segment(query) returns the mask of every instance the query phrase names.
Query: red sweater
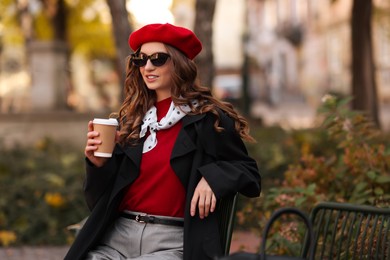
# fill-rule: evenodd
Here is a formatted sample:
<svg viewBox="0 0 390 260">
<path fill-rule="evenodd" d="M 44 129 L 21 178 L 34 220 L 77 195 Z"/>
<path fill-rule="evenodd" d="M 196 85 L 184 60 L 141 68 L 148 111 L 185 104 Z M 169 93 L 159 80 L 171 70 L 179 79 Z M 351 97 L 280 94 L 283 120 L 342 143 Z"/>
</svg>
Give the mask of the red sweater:
<svg viewBox="0 0 390 260">
<path fill-rule="evenodd" d="M 126 210 L 141 212 L 153 215 L 157 215 L 177 217 L 184 217 L 185 193 L 184 187 L 170 165 L 170 158 L 172 150 L 178 134 L 182 126 L 182 122 L 180 121 L 170 128 L 157 131 L 157 146 L 148 152 L 143 154 L 141 162 L 139 177 L 130 185 L 119 208 L 121 211 Z M 156 103 L 158 122 L 166 115 L 171 103 L 171 97 Z"/>
</svg>

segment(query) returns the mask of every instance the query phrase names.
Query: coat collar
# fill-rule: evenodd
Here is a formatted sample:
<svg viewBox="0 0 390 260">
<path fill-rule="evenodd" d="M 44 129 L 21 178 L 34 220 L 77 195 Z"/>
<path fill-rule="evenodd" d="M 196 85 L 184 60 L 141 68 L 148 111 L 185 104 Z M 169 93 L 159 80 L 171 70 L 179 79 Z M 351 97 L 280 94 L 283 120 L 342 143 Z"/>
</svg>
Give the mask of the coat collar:
<svg viewBox="0 0 390 260">
<path fill-rule="evenodd" d="M 134 146 L 128 146 L 124 147 L 124 152 L 133 162 L 137 167 L 139 169 L 140 164 L 142 156 L 142 152 L 143 148 L 144 139 L 143 137 L 142 142 Z"/>
<path fill-rule="evenodd" d="M 192 134 L 190 129 L 194 129 L 189 126 L 191 126 L 200 120 L 206 115 L 204 114 L 200 114 L 198 115 L 187 115 L 187 116 L 183 118 L 182 123 L 183 123 L 182 128 L 177 137 L 171 156 L 171 160 L 177 157 L 179 157 L 192 151 L 196 149 L 196 146 L 193 141 L 193 138 L 190 137 L 194 135 Z"/>
<path fill-rule="evenodd" d="M 183 128 L 185 128 L 187 125 L 192 124 L 200 120 L 206 116 L 206 115 L 204 112 L 203 114 L 189 115 L 185 116 L 182 120 L 183 124 Z"/>
</svg>

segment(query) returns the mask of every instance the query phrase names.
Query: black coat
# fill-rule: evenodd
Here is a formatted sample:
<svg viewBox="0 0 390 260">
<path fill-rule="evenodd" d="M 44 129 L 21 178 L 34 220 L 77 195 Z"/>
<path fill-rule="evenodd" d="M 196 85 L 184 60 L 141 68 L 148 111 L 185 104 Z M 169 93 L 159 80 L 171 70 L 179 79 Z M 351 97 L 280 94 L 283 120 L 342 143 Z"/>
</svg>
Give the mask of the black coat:
<svg viewBox="0 0 390 260">
<path fill-rule="evenodd" d="M 213 127 L 215 117 L 210 113 L 200 115 L 186 116 L 182 119 L 183 124 L 176 141 L 170 159 L 171 165 L 180 180 L 187 189 L 184 222 L 184 260 L 193 260 L 211 259 L 222 254 L 216 215 L 212 213 L 202 220 L 198 215 L 190 217 L 190 203 L 195 189 L 202 176 L 204 177 L 212 189 L 217 199 L 232 195 L 238 192 L 249 197 L 258 197 L 261 190 L 261 181 L 256 162 L 248 155 L 244 144 L 234 128 L 234 121 L 223 113 L 220 113 L 221 120 L 220 124 L 225 130 L 218 132 Z M 91 213 L 88 219 L 65 257 L 68 260 L 84 259 L 86 255 L 99 241 L 109 225 L 118 217 L 118 207 L 123 197 L 125 188 L 135 180 L 139 173 L 143 143 L 136 146 L 121 147 L 117 145 L 114 150 L 113 156 L 102 168 L 97 168 L 87 163 L 84 187 L 86 200 Z"/>
</svg>

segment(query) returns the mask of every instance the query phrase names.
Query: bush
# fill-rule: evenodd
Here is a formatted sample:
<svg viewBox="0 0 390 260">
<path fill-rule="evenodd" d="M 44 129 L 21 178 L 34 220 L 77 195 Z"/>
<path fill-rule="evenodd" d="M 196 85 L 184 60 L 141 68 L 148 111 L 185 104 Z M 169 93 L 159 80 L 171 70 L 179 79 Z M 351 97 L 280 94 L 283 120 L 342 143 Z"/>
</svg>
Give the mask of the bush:
<svg viewBox="0 0 390 260">
<path fill-rule="evenodd" d="M 302 153 L 299 161 L 290 165 L 284 176 L 280 189 L 271 189 L 269 194 L 271 203 L 267 206 L 296 206 L 309 211 L 315 203 L 321 200 L 344 202 L 382 206 L 381 202 L 390 200 L 390 194 L 384 194 L 390 187 L 390 148 L 387 136 L 379 131 L 363 113 L 355 112 L 348 109 L 348 103 L 350 99 L 339 99 L 329 96 L 319 111 L 323 119 L 321 127 L 326 133 L 326 141 L 334 145 L 333 149 L 325 150 L 318 154 L 308 151 Z"/>
<path fill-rule="evenodd" d="M 13 244 L 17 245 L 24 244 L 32 245 L 49 244 L 67 244 L 73 235 L 65 229 L 69 225 L 78 222 L 88 214 L 82 193 L 82 185 L 84 173 L 84 165 L 82 152 L 77 149 L 55 143 L 48 139 L 40 140 L 34 147 L 22 147 L 18 146 L 7 149 L 0 143 L 0 245 Z"/>
</svg>

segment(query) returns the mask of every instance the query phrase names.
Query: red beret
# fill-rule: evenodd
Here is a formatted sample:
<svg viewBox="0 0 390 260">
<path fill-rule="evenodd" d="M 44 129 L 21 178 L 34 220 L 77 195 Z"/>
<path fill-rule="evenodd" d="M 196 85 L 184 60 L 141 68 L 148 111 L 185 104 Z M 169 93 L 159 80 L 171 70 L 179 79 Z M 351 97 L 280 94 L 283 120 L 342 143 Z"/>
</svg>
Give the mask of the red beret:
<svg viewBox="0 0 390 260">
<path fill-rule="evenodd" d="M 188 58 L 192 60 L 202 49 L 202 44 L 193 32 L 183 27 L 175 26 L 171 24 L 167 23 L 165 24 L 151 24 L 144 26 L 130 34 L 128 42 L 130 47 L 133 51 L 137 51 L 141 46 L 143 44 L 149 42 L 161 42 L 172 46 L 178 49 L 185 54 Z"/>
</svg>

